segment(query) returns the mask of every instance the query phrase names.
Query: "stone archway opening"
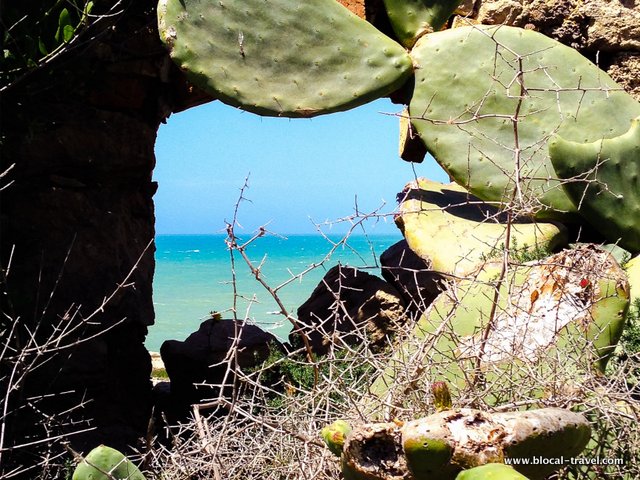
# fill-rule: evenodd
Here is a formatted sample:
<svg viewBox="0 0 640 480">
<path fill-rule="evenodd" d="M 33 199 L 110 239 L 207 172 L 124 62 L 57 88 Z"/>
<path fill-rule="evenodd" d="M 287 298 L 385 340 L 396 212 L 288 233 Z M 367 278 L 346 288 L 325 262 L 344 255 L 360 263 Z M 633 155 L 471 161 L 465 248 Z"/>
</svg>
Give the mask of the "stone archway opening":
<svg viewBox="0 0 640 480">
<path fill-rule="evenodd" d="M 280 237 L 273 237 L 257 247 L 257 251 L 270 256 L 266 270 L 274 268 L 271 279 L 276 283 L 288 274 L 278 249 L 293 245 L 281 237 L 319 235 L 318 228 L 335 236 L 348 230 L 349 222 L 326 223 L 355 214 L 356 203 L 361 216 L 381 207 L 383 218 L 377 217 L 366 223 L 369 234 L 399 237 L 392 216 L 396 194 L 417 174 L 446 177 L 435 164 L 428 161 L 416 167 L 398 159 L 397 146 L 398 118 L 393 115 L 401 108 L 383 99 L 354 110 L 322 117 L 294 120 L 256 116 L 215 101 L 172 116 L 160 127 L 156 144 L 157 164 L 153 175 L 159 189 L 154 197 L 156 216 L 156 269 L 154 279 L 154 300 L 156 324 L 150 327 L 146 344 L 149 350 L 158 352 L 163 340 L 184 338 L 215 310 L 230 318 L 233 299 L 229 255 L 225 243 L 225 221 L 230 221 L 243 184 L 248 177 L 249 186 L 239 212 L 239 232 L 249 236 L 261 225 Z M 256 294 L 259 303 L 242 302 L 240 318 L 249 307 L 248 315 L 263 325 L 283 323 L 280 316 L 272 314 L 277 305 L 240 264 L 242 293 L 251 298 Z M 294 313 L 322 276 L 318 270 L 303 285 L 291 286 L 285 294 Z M 321 260 L 330 247 L 326 241 L 313 256 L 304 257 L 309 264 Z M 292 258 L 288 268 L 301 270 L 303 266 Z M 290 327 L 285 321 L 278 334 L 286 333 Z"/>
</svg>

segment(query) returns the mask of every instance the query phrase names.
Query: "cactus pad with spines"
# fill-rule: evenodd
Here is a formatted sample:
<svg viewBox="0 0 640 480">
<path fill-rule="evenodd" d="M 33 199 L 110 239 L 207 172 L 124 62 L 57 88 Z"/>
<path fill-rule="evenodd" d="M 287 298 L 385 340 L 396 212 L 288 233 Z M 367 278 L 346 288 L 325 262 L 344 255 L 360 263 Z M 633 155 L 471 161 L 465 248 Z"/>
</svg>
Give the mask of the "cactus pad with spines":
<svg viewBox="0 0 640 480">
<path fill-rule="evenodd" d="M 478 269 L 484 259 L 500 256 L 507 240 L 507 225 L 505 215 L 501 215 L 496 208 L 479 200 L 457 184 L 445 184 L 420 178 L 407 184 L 399 197 L 401 201 L 396 221 L 411 249 L 420 257 L 429 262 L 433 270 L 448 274 L 467 275 Z M 552 250 L 565 246 L 567 239 L 566 230 L 560 225 L 548 222 L 532 222 L 526 221 L 513 221 L 510 227 L 511 247 L 518 246 L 518 253 L 543 249 Z"/>
<path fill-rule="evenodd" d="M 549 143 L 549 151 L 552 163 L 559 177 L 565 179 L 564 188 L 577 207 L 580 214 L 609 240 L 634 253 L 640 252 L 640 118 L 634 119 L 628 132 L 616 138 L 604 139 L 589 143 L 570 142 L 558 136 Z"/>
<path fill-rule="evenodd" d="M 529 480 L 525 476 L 518 472 L 513 467 L 500 463 L 491 463 L 460 472 L 460 473 L 455 480 Z"/>
<path fill-rule="evenodd" d="M 618 136 L 627 131 L 630 121 L 640 115 L 640 105 L 606 74 L 576 51 L 537 32 L 506 26 L 469 26 L 426 35 L 417 42 L 411 53 L 416 68 L 415 91 L 409 107 L 412 122 L 432 155 L 458 183 L 483 200 L 511 203 L 514 199 L 540 217 L 558 217 L 569 211 L 575 218 L 575 207 L 562 188 L 553 169 L 546 146 L 548 139 L 557 134 L 570 141 L 589 142 Z M 520 186 L 520 191 L 515 191 L 516 181 Z"/>
<path fill-rule="evenodd" d="M 383 0 L 392 27 L 397 37 L 405 47 L 410 48 L 413 46 L 419 37 L 427 33 L 440 30 L 442 28 L 461 2 L 461 0 Z"/>
<path fill-rule="evenodd" d="M 374 423 L 355 426 L 346 439 L 342 456 L 343 476 L 348 480 L 454 480 L 461 471 L 490 463 L 504 462 L 506 458 L 524 458 L 543 457 L 548 459 L 579 454 L 589 441 L 591 432 L 587 420 L 580 414 L 557 408 L 548 408 L 526 411 L 493 413 L 475 409 L 462 408 L 448 410 L 406 422 Z M 537 480 L 542 479 L 561 466 L 548 461 L 543 464 L 516 468 Z M 523 478 L 511 470 L 512 476 L 503 479 L 514 480 Z"/>
<path fill-rule="evenodd" d="M 127 457 L 117 450 L 104 445 L 100 445 L 89 452 L 78 465 L 73 474 L 72 480 L 112 480 L 116 479 L 139 480 L 146 480 L 144 475 L 140 471 Z"/>
<path fill-rule="evenodd" d="M 286 0 L 229 0 L 211 1 L 189 0 L 160 0 L 158 7 L 158 23 L 161 38 L 168 47 L 172 58 L 196 85 L 224 102 L 258 114 L 269 116 L 308 117 L 349 109 L 386 95 L 400 87 L 412 73 L 412 62 L 406 50 L 334 0 L 308 0 L 297 2 Z"/>
<path fill-rule="evenodd" d="M 495 306 L 496 291 L 495 280 L 501 270 L 500 262 L 486 264 L 475 279 L 463 279 L 452 285 L 436 299 L 416 325 L 413 333 L 414 339 L 400 346 L 389 366 L 373 383 L 370 389 L 377 401 L 400 406 L 404 405 L 409 373 L 393 367 L 399 364 L 422 365 L 424 381 L 446 379 L 454 392 L 468 387 L 475 379 L 471 373 L 480 371 L 482 377 L 495 382 L 493 391 L 516 389 L 517 393 L 536 397 L 541 396 L 537 386 L 526 381 L 532 368 L 541 371 L 554 368 L 554 359 L 563 358 L 565 371 L 582 371 L 594 367 L 602 372 L 622 333 L 626 313 L 629 306 L 629 286 L 625 273 L 609 253 L 594 246 L 586 245 L 558 253 L 542 260 L 512 267 L 501 284 Z M 483 400 L 489 404 L 497 402 L 488 391 Z M 567 378 L 558 378 L 562 383 L 578 381 L 567 373 Z M 582 353 L 576 360 L 575 351 Z"/>
</svg>

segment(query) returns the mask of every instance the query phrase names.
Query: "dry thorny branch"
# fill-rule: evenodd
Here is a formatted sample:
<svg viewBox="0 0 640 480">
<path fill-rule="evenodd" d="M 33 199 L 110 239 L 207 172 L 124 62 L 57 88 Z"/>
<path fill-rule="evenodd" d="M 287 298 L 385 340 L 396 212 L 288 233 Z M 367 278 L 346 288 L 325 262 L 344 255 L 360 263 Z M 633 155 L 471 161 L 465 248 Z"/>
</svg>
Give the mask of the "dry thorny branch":
<svg viewBox="0 0 640 480">
<path fill-rule="evenodd" d="M 438 330 L 420 337 L 413 330 L 417 317 L 409 315 L 385 349 L 370 349 L 366 330 L 351 319 L 360 341 L 346 343 L 329 331 L 321 332 L 336 341 L 325 356 L 314 355 L 304 332 L 302 349 L 285 355 L 273 355 L 263 364 L 247 371 L 237 367 L 237 343 L 242 325 L 250 322 L 249 312 L 240 313 L 235 273 L 238 256 L 245 262 L 259 285 L 275 300 L 281 316 L 302 332 L 299 319 L 286 307 L 280 296 L 284 288 L 313 270 L 327 266 L 338 248 L 350 248 L 349 237 L 364 228 L 366 221 L 391 215 L 380 210 L 352 215 L 341 220 L 349 225 L 346 234 L 338 242 L 324 233 L 320 224 L 316 228 L 327 239 L 328 254 L 276 286 L 270 285 L 263 274 L 266 257 L 255 263 L 246 252 L 248 247 L 271 233 L 265 226 L 243 241 L 237 233 L 239 210 L 248 185 L 246 180 L 227 230 L 234 293 L 233 316 L 237 322 L 236 343 L 223 362 L 227 370 L 222 384 L 233 384 L 232 394 L 220 388 L 219 395 L 193 407 L 193 420 L 184 424 L 164 426 L 169 443 L 152 442 L 148 451 L 140 452 L 146 467 L 168 479 L 190 478 L 283 480 L 288 479 L 339 479 L 339 463 L 319 441 L 318 431 L 338 418 L 357 423 L 381 419 L 408 420 L 434 412 L 429 393 L 430 383 L 447 378 L 449 363 L 429 360 L 438 357 L 437 342 L 441 336 L 454 336 L 448 321 L 454 318 L 458 301 Z M 640 412 L 636 379 L 628 379 L 628 372 L 638 370 L 639 352 L 620 352 L 611 364 L 606 378 L 591 369 L 594 358 L 580 339 L 570 342 L 565 348 L 545 357 L 545 367 L 514 360 L 507 369 L 479 364 L 499 310 L 498 298 L 512 268 L 524 262 L 513 258 L 509 225 L 519 217 L 528 216 L 542 207 L 536 199 L 526 195 L 526 183 L 535 178 L 523 174 L 528 159 L 519 145 L 520 101 L 510 118 L 513 128 L 513 145 L 502 145 L 513 154 L 514 170 L 507 204 L 501 204 L 500 220 L 508 223 L 503 244 L 492 246 L 500 252 L 501 268 L 494 282 L 493 308 L 481 337 L 480 353 L 466 375 L 465 388 L 458 390 L 454 405 L 504 410 L 542 406 L 561 406 L 585 412 L 592 422 L 595 441 L 584 455 L 625 459 L 624 465 L 566 469 L 557 478 L 588 478 L 594 474 L 600 478 L 640 478 L 640 433 L 637 428 Z M 12 361 L 15 373 L 8 384 L 19 384 L 18 374 L 28 374 L 23 357 L 29 353 L 31 363 L 43 352 L 61 348 L 70 333 L 61 325 L 57 335 L 41 346 L 28 341 L 22 351 L 10 350 L 9 343 L 3 344 L 2 359 Z M 383 371 L 395 380 L 385 396 L 372 395 L 369 387 Z M 521 66 L 508 87 L 515 87 L 520 100 L 532 90 L 525 85 Z M 469 120 L 445 120 L 462 128 L 478 120 L 484 98 L 475 103 Z M 333 315 L 349 316 L 337 292 Z M 414 298 L 420 313 L 429 308 L 425 298 Z M 3 420 L 8 414 L 10 389 L 4 400 Z M 18 322 L 9 323 L 8 337 L 14 335 Z M 590 181 L 588 172 L 574 181 Z M 399 345 L 408 355 L 396 355 Z M 529 149 L 541 148 L 547 138 Z M 51 459 L 43 458 L 42 468 Z M 442 122 L 422 116 L 422 120 Z M 499 221 L 489 216 L 485 222 Z M 447 294 L 456 295 L 455 287 Z"/>
<path fill-rule="evenodd" d="M 2 397 L 0 401 L 0 479 L 21 478 L 27 475 L 33 478 L 58 478 L 69 460 L 66 450 L 61 448 L 72 436 L 88 432 L 94 429 L 90 421 L 80 424 L 70 419 L 76 411 L 81 411 L 89 400 L 85 399 L 63 411 L 53 413 L 47 412 L 38 406 L 54 395 L 60 401 L 65 397 L 76 398 L 78 391 L 57 391 L 32 397 L 25 395 L 25 384 L 49 363 L 70 357 L 79 345 L 89 342 L 119 326 L 124 319 L 97 328 L 97 318 L 122 290 L 133 287 L 131 279 L 141 260 L 151 246 L 153 241 L 149 241 L 136 262 L 119 285 L 103 298 L 99 306 L 87 316 L 81 315 L 79 307 L 72 305 L 54 325 L 48 326 L 42 320 L 31 323 L 11 313 L 10 301 L 5 306 L 0 317 L 0 363 L 2 367 L 0 378 Z M 24 422 L 25 414 L 33 416 L 40 431 L 27 438 L 10 438 L 11 424 L 17 421 Z M 59 278 L 42 310 L 37 312 L 38 318 L 45 318 L 50 301 L 56 293 L 56 289 L 73 245 L 71 245 L 61 268 Z M 8 264 L 2 268 L 1 288 L 5 291 L 7 282 L 11 274 L 11 257 Z M 29 462 L 16 461 L 24 452 Z"/>
<path fill-rule="evenodd" d="M 437 341 L 442 335 L 452 335 L 447 322 L 442 323 L 442 329 L 422 338 L 415 335 L 413 328 L 416 318 L 409 318 L 386 349 L 372 351 L 366 332 L 361 328 L 357 344 L 337 341 L 325 356 L 308 357 L 304 348 L 296 354 L 271 358 L 258 368 L 246 372 L 227 362 L 237 382 L 231 399 L 222 395 L 194 408 L 193 422 L 170 428 L 173 440 L 170 447 L 159 447 L 151 452 L 151 463 L 168 478 L 283 479 L 340 479 L 339 463 L 320 442 L 318 434 L 321 428 L 337 419 L 358 423 L 376 420 L 406 420 L 433 413 L 433 406 L 428 392 L 430 383 L 447 378 L 448 363 L 428 360 L 438 356 Z M 640 435 L 636 427 L 639 414 L 637 395 L 623 373 L 638 361 L 637 355 L 615 362 L 608 378 L 595 373 L 591 367 L 594 357 L 579 338 L 562 350 L 546 357 L 544 366 L 513 361 L 508 369 L 484 365 L 483 381 L 476 380 L 477 368 L 468 371 L 467 387 L 457 392 L 456 405 L 503 410 L 556 405 L 584 412 L 593 422 L 595 443 L 585 455 L 625 459 L 624 465 L 592 467 L 588 470 L 566 469 L 557 478 L 588 478 L 589 472 L 604 475 L 605 469 L 610 478 L 633 478 L 640 473 L 638 454 Z M 236 238 L 237 214 L 228 227 L 230 254 L 239 253 L 260 285 L 282 306 L 279 294 L 289 281 L 271 288 L 261 274 L 266 259 L 256 263 L 243 252 L 247 245 L 271 233 L 261 227 L 247 242 Z M 328 255 L 301 273 L 291 275 L 294 279 L 327 262 L 338 245 L 348 245 L 350 235 L 370 217 L 360 214 L 347 219 L 353 227 L 339 242 L 328 243 Z M 389 374 L 395 379 L 386 398 L 370 394 L 371 383 L 384 371 Z M 503 260 L 506 270 L 522 262 L 505 254 Z M 346 308 L 340 308 L 341 299 L 337 293 L 335 314 L 346 315 Z M 280 314 L 294 323 L 299 321 L 283 307 Z M 413 355 L 397 356 L 398 345 Z M 423 298 L 421 312 L 428 308 Z M 497 283 L 507 281 L 503 273 Z M 322 332 L 335 340 L 333 332 Z M 278 378 L 272 379 L 275 366 Z M 245 184 L 240 201 L 244 200 Z M 237 317 L 242 323 L 250 320 Z"/>
</svg>

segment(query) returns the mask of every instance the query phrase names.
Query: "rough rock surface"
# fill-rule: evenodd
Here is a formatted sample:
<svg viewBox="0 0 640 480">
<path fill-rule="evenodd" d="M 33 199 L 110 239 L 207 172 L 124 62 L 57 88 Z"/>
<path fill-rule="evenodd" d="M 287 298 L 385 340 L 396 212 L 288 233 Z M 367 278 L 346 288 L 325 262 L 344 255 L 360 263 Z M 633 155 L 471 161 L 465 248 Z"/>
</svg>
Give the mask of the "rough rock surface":
<svg viewBox="0 0 640 480">
<path fill-rule="evenodd" d="M 412 251 L 405 240 L 401 240 L 387 249 L 380 257 L 382 277 L 399 291 L 409 310 L 414 315 L 425 311 L 426 309 L 441 291 L 441 282 L 445 280 L 444 276 L 430 269 L 426 262 Z"/>
<path fill-rule="evenodd" d="M 476 19 L 482 24 L 504 24 L 537 30 L 546 35 L 578 50 L 593 60 L 598 62 L 631 94 L 640 100 L 640 80 L 638 56 L 640 52 L 640 3 L 633 0 L 563 0 L 559 1 L 543 0 L 481 0 L 476 3 Z"/>
<path fill-rule="evenodd" d="M 611 64 L 607 70 L 607 72 L 614 80 L 625 88 L 625 90 L 635 97 L 640 102 L 640 50 L 636 52 L 624 52 L 613 55 L 611 59 Z"/>
<path fill-rule="evenodd" d="M 73 448 L 84 453 L 103 442 L 124 451 L 146 433 L 151 408 L 150 359 L 143 342 L 154 317 L 152 298 L 154 219 L 152 171 L 155 165 L 154 146 L 158 126 L 171 110 L 184 109 L 188 102 L 184 81 L 161 45 L 155 26 L 155 1 L 135 2 L 102 21 L 105 30 L 96 32 L 95 39 L 9 85 L 3 85 L 0 173 L 6 173 L 0 181 L 0 234 L 3 286 L 0 309 L 16 328 L 9 348 L 32 347 L 24 365 L 33 361 L 42 366 L 32 369 L 9 401 L 2 466 L 34 464 L 35 450 L 47 444 L 35 443 L 28 449 L 9 450 L 13 442 L 24 443 L 25 437 L 35 441 L 47 436 L 67 435 Z M 35 408 L 13 410 L 26 397 L 37 398 Z M 0 365 L 0 391 L 6 384 L 8 363 Z M 94 1 L 95 15 L 111 5 Z"/>
<path fill-rule="evenodd" d="M 640 6 L 633 1 L 601 0 L 563 0 L 559 1 L 539 0 L 481 0 L 477 5 L 477 20 L 485 24 L 505 24 L 535 29 L 570 46 L 579 50 L 623 51 L 640 49 Z"/>
<path fill-rule="evenodd" d="M 221 388 L 233 387 L 235 377 L 232 370 L 236 368 L 244 369 L 257 366 L 268 357 L 271 345 L 279 345 L 278 339 L 254 325 L 238 321 L 219 319 L 209 319 L 202 322 L 198 330 L 187 337 L 184 341 L 168 340 L 163 343 L 160 352 L 168 375 L 171 381 L 171 396 L 172 412 L 178 420 L 183 419 L 188 415 L 190 405 L 205 399 L 217 396 Z M 207 386 L 198 385 L 206 382 Z M 231 374 L 225 374 L 230 369 Z"/>
<path fill-rule="evenodd" d="M 385 281 L 375 276 L 351 267 L 338 265 L 330 269 L 305 303 L 298 308 L 297 314 L 302 329 L 309 339 L 313 351 L 317 354 L 326 354 L 333 342 L 338 344 L 342 341 L 350 343 L 358 343 L 366 337 L 371 347 L 385 346 L 389 338 L 406 319 L 404 302 L 396 289 Z M 296 332 L 289 335 L 290 344 L 297 346 L 302 344 Z"/>
</svg>

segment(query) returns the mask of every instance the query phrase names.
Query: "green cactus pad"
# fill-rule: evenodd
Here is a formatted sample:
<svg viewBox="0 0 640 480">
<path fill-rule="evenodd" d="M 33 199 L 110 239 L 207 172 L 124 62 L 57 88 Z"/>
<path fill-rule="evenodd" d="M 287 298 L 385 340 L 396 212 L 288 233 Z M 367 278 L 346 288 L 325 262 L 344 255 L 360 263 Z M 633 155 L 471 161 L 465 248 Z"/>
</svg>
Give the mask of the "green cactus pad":
<svg viewBox="0 0 640 480">
<path fill-rule="evenodd" d="M 501 255 L 506 239 L 507 226 L 504 222 L 504 215 L 500 216 L 496 208 L 482 202 L 457 184 L 443 184 L 421 178 L 405 186 L 396 221 L 410 247 L 418 256 L 430 262 L 433 270 L 448 274 L 465 275 L 477 270 L 485 259 Z M 567 241 L 567 233 L 562 226 L 551 223 L 534 222 L 512 222 L 511 229 L 511 246 L 517 246 L 520 253 L 542 249 L 553 250 L 565 245 Z"/>
<path fill-rule="evenodd" d="M 625 268 L 630 286 L 630 294 L 631 302 L 634 303 L 640 300 L 640 256 L 637 256 L 626 263 Z"/>
<path fill-rule="evenodd" d="M 75 470 L 73 475 L 72 480 L 118 480 L 122 479 L 131 480 L 146 480 L 144 476 L 134 464 L 129 460 L 119 451 L 104 445 L 100 445 L 92 450 L 78 465 Z"/>
<path fill-rule="evenodd" d="M 160 0 L 158 7 L 158 23 L 161 38 L 168 47 L 172 58 L 199 87 L 228 104 L 259 114 L 270 116 L 309 117 L 349 109 L 388 94 L 400 87 L 412 73 L 412 61 L 403 48 L 334 0 L 308 0 L 300 2 L 285 0 L 228 0 L 212 1 L 190 0 Z"/>
<path fill-rule="evenodd" d="M 498 463 L 491 463 L 461 472 L 456 478 L 456 480 L 529 480 L 525 476 L 518 472 L 510 466 Z"/>
<path fill-rule="evenodd" d="M 445 378 L 453 390 L 468 388 L 473 382 L 472 372 L 480 369 L 487 380 L 499 385 L 492 391 L 512 391 L 511 395 L 541 396 L 537 384 L 525 386 L 531 370 L 555 369 L 557 376 L 556 358 L 567 358 L 561 367 L 567 378 L 558 378 L 558 382 L 573 383 L 581 374 L 572 375 L 572 371 L 580 372 L 591 366 L 604 371 L 607 361 L 621 336 L 629 303 L 629 287 L 625 273 L 609 253 L 591 245 L 583 245 L 574 249 L 561 252 L 540 261 L 512 267 L 501 286 L 497 302 L 494 308 L 495 287 L 493 283 L 501 266 L 487 264 L 477 279 L 466 279 L 459 281 L 438 297 L 417 324 L 413 333 L 414 339 L 399 347 L 388 368 L 373 383 L 369 391 L 386 404 L 403 406 L 408 394 L 406 384 L 414 381 L 410 376 L 413 370 L 397 369 L 396 365 L 422 366 L 421 378 L 425 381 Z M 487 391 L 483 400 L 490 404 L 500 401 Z M 587 358 L 594 361 L 592 365 L 585 363 Z"/>
<path fill-rule="evenodd" d="M 557 408 L 542 409 L 520 412 L 507 412 L 495 414 L 496 421 L 504 426 L 505 430 L 511 433 L 505 438 L 505 456 L 514 459 L 548 458 L 554 459 L 556 463 L 535 465 L 513 464 L 517 470 L 532 479 L 540 479 L 545 478 L 563 465 L 557 463 L 557 459 L 574 457 L 580 454 L 588 444 L 591 437 L 591 429 L 585 418 L 580 414 Z M 541 428 L 543 424 L 552 428 Z"/>
<path fill-rule="evenodd" d="M 619 137 L 601 140 L 591 143 L 572 142 L 558 136 L 550 142 L 548 147 L 552 163 L 559 177 L 567 181 L 562 185 L 578 209 L 580 214 L 609 240 L 634 253 L 640 252 L 640 118 L 634 120 L 629 131 Z"/>
<path fill-rule="evenodd" d="M 454 480 L 461 471 L 482 465 L 503 462 L 507 458 L 528 458 L 539 457 L 550 459 L 574 456 L 581 452 L 590 439 L 590 427 L 585 417 L 580 414 L 558 408 L 547 408 L 525 411 L 493 413 L 469 408 L 460 408 L 444 411 L 406 422 L 373 423 L 356 426 L 347 437 L 342 458 L 343 477 L 348 480 Z M 528 468 L 515 467 L 536 480 L 541 479 L 562 466 L 551 462 L 543 462 Z M 494 477 L 517 480 L 524 477 L 516 475 L 514 471 L 496 467 L 485 470 L 496 474 L 498 470 L 513 476 Z"/>
<path fill-rule="evenodd" d="M 390 21 L 393 29 L 397 37 L 405 47 L 410 48 L 414 45 L 418 38 L 427 33 L 440 30 L 442 28 L 461 2 L 461 0 L 383 0 Z"/>
<path fill-rule="evenodd" d="M 505 458 L 524 458 L 541 457 L 549 459 L 574 456 L 582 451 L 590 439 L 590 426 L 582 415 L 560 408 L 548 408 L 526 411 L 495 413 L 463 408 L 445 411 L 405 423 L 402 429 L 402 440 L 409 468 L 416 479 L 435 479 L 446 480 L 455 478 L 459 471 L 487 464 L 504 462 Z M 535 479 L 542 479 L 563 465 L 544 463 L 528 468 L 515 467 L 518 471 Z"/>
<path fill-rule="evenodd" d="M 422 36 L 411 52 L 416 71 L 415 90 L 410 105 L 412 121 L 428 150 L 455 180 L 483 200 L 509 203 L 515 200 L 541 218 L 575 214 L 575 206 L 563 190 L 552 166 L 546 145 L 550 137 L 557 134 L 570 141 L 591 142 L 604 138 L 616 137 L 627 131 L 630 121 L 640 115 L 640 104 L 627 94 L 606 74 L 577 52 L 537 32 L 506 26 L 468 26 Z M 515 192 L 516 179 L 521 188 Z M 517 123 L 517 138 L 513 125 Z"/>
<path fill-rule="evenodd" d="M 351 426 L 346 422 L 342 420 L 337 420 L 337 421 L 321 430 L 321 436 L 332 453 L 339 457 L 342 453 L 345 439 L 348 434 L 351 430 Z"/>
</svg>

